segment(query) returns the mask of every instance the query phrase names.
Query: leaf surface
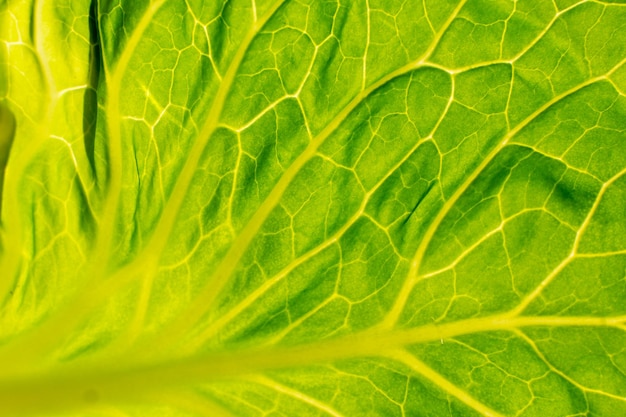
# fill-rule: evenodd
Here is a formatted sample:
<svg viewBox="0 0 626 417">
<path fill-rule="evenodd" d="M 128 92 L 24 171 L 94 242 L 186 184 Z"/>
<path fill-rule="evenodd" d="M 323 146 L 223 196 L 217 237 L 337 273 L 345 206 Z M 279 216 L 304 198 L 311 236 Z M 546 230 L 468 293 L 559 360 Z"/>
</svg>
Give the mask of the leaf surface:
<svg viewBox="0 0 626 417">
<path fill-rule="evenodd" d="M 349 0 L 345 1 L 246 0 L 216 1 L 59 0 L 55 2 L 7 0 L 0 2 L 0 215 L 0 409 L 3 415 L 164 416 L 615 416 L 626 414 L 626 8 L 624 1 Z"/>
</svg>

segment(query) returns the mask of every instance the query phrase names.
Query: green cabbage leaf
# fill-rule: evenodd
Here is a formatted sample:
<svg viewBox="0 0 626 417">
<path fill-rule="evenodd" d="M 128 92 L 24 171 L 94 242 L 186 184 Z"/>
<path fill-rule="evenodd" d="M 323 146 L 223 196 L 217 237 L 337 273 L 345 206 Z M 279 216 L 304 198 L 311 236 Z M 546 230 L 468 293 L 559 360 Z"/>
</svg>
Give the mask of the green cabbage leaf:
<svg viewBox="0 0 626 417">
<path fill-rule="evenodd" d="M 525 416 L 626 416 L 626 0 L 0 0 L 0 415 L 5 416 L 276 416 Z"/>
</svg>

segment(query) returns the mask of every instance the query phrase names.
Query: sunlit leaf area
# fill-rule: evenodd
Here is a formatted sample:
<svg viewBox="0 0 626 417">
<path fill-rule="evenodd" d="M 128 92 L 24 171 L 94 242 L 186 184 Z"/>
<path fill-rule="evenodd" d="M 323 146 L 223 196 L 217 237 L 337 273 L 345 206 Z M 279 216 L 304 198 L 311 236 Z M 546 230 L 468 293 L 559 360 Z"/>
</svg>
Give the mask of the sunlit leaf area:
<svg viewBox="0 0 626 417">
<path fill-rule="evenodd" d="M 455 416 L 626 417 L 626 0 L 0 0 L 0 417 L 436 417 Z"/>
</svg>

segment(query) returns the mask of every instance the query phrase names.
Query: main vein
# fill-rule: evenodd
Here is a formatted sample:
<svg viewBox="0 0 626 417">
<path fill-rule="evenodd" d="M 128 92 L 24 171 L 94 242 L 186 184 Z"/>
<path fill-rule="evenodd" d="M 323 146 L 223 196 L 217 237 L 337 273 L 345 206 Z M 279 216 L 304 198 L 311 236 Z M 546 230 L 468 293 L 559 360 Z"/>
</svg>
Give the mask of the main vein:
<svg viewBox="0 0 626 417">
<path fill-rule="evenodd" d="M 368 357 L 394 357 L 395 353 L 412 344 L 446 341 L 466 334 L 499 331 L 515 331 L 523 328 L 560 327 L 583 328 L 587 327 L 606 328 L 623 328 L 626 316 L 606 317 L 576 317 L 542 316 L 509 318 L 499 314 L 486 317 L 470 319 L 438 325 L 429 324 L 411 329 L 386 331 L 370 330 L 336 339 L 311 342 L 307 344 L 287 347 L 249 348 L 237 351 L 213 352 L 176 360 L 172 359 L 161 362 L 143 362 L 132 359 L 122 359 L 113 365 L 108 362 L 105 368 L 97 360 L 90 363 L 68 363 L 43 377 L 39 373 L 22 375 L 4 375 L 0 380 L 0 411 L 12 415 L 28 410 L 33 412 L 81 407 L 85 405 L 83 398 L 88 388 L 94 391 L 106 402 L 134 401 L 149 393 L 157 393 L 172 387 L 188 386 L 271 370 L 333 362 L 338 360 Z M 30 400 L 37 397 L 36 403 Z"/>
</svg>

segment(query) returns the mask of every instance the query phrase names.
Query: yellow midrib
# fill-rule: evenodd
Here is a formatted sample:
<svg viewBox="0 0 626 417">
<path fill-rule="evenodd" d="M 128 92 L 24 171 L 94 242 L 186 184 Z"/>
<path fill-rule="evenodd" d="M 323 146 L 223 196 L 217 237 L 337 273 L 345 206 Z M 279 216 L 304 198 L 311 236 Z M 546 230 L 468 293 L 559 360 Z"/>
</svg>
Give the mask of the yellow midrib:
<svg viewBox="0 0 626 417">
<path fill-rule="evenodd" d="M 113 403 L 138 400 L 143 396 L 172 388 L 208 382 L 276 369 L 310 365 L 351 358 L 376 357 L 393 357 L 409 345 L 432 342 L 444 343 L 451 338 L 463 335 L 496 331 L 516 330 L 529 327 L 621 327 L 626 321 L 626 316 L 605 318 L 599 317 L 576 317 L 542 316 L 506 318 L 502 313 L 491 316 L 438 325 L 430 324 L 410 329 L 383 332 L 372 330 L 336 339 L 289 347 L 259 347 L 229 352 L 213 352 L 186 359 L 171 358 L 138 364 L 133 362 L 101 363 L 97 361 L 56 368 L 50 372 L 33 375 L 14 375 L 0 379 L 0 409 L 3 415 L 20 415 L 26 405 L 42 410 L 58 408 L 64 409 L 84 406 L 83 395 L 93 389 L 104 402 Z M 31 398 L 38 398 L 37 404 L 32 404 Z"/>
</svg>

